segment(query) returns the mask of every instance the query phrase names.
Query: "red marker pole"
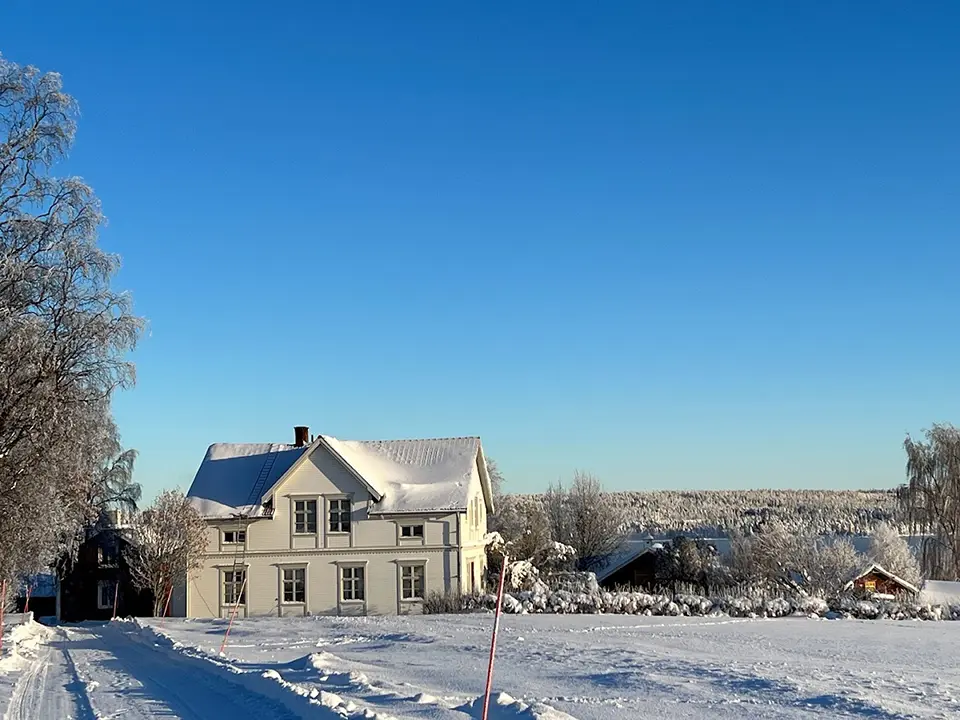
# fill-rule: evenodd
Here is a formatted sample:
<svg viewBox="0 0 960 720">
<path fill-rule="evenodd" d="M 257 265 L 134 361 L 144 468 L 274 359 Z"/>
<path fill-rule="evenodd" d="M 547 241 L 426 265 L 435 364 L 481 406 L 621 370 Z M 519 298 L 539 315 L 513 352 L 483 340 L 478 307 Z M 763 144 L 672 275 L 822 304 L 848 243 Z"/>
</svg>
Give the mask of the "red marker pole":
<svg viewBox="0 0 960 720">
<path fill-rule="evenodd" d="M 505 554 L 503 561 L 499 584 L 494 625 L 492 636 L 483 708 L 482 720 L 488 720 L 489 704 L 492 686 L 492 681 L 495 655 L 502 604 L 504 590 L 505 578 L 507 571 L 508 559 Z"/>
<path fill-rule="evenodd" d="M 32 589 L 32 584 L 28 584 L 26 595 L 25 604 L 23 612 L 25 616 L 29 611 L 29 605 Z"/>
<path fill-rule="evenodd" d="M 163 628 L 164 620 L 167 615 L 172 595 L 173 588 L 172 585 L 169 588 L 162 616 L 161 617 L 160 627 Z"/>
<path fill-rule="evenodd" d="M 3 644 L 4 616 L 6 601 L 6 592 L 7 584 L 6 580 L 3 580 L 0 592 L 0 652 L 2 652 Z"/>
</svg>

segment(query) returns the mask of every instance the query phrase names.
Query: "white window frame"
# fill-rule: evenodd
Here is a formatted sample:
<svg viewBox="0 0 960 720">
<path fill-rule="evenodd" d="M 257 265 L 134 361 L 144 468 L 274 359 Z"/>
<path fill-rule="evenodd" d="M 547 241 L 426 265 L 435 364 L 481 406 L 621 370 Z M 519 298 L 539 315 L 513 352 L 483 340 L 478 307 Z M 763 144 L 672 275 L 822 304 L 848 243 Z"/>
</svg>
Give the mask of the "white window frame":
<svg viewBox="0 0 960 720">
<path fill-rule="evenodd" d="M 408 524 L 401 524 L 400 529 L 400 535 L 401 539 L 408 540 L 423 539 L 425 536 L 425 527 L 424 523 L 412 523 Z M 419 535 L 415 532 L 419 528 Z M 407 530 L 411 534 L 405 534 Z"/>
<path fill-rule="evenodd" d="M 226 529 L 222 529 L 222 544 L 231 546 L 240 545 L 246 545 L 246 528 L 238 530 L 234 529 L 230 530 Z M 235 539 L 231 540 L 226 539 L 228 534 L 233 535 Z M 237 538 L 238 535 L 242 536 L 242 540 Z"/>
<path fill-rule="evenodd" d="M 414 602 L 422 602 L 425 598 L 427 591 L 427 580 L 426 561 L 412 561 L 404 561 L 399 563 L 400 571 L 400 594 L 399 592 L 400 601 L 405 603 Z M 415 587 L 416 575 L 411 573 L 410 579 L 406 577 L 408 571 L 412 571 L 418 568 L 421 570 L 421 592 L 419 596 L 405 596 L 405 582 L 409 579 L 411 583 L 411 593 Z"/>
<path fill-rule="evenodd" d="M 227 607 L 246 607 L 246 595 L 249 590 L 249 584 L 248 567 L 244 566 L 235 570 L 231 567 L 227 568 L 221 568 L 220 587 L 219 591 L 222 606 Z M 227 599 L 228 574 L 232 575 L 235 572 L 241 575 L 239 582 L 234 578 L 228 583 L 232 588 L 231 594 L 232 600 Z M 236 594 L 241 588 L 239 603 Z M 243 584 L 246 579 L 246 585 Z"/>
<path fill-rule="evenodd" d="M 330 535 L 348 535 L 352 532 L 353 524 L 353 505 L 352 498 L 348 496 L 340 496 L 336 497 L 331 497 L 326 499 L 326 518 L 325 532 Z M 338 517 L 337 526 L 338 529 L 334 529 L 333 516 L 335 511 Z M 346 503 L 346 511 L 342 510 L 342 503 Z M 346 523 L 343 522 L 344 512 L 346 512 Z M 337 510 L 334 510 L 334 503 L 337 503 Z M 346 529 L 343 528 L 345 523 Z"/>
<path fill-rule="evenodd" d="M 339 602 L 343 604 L 361 604 L 366 603 L 366 589 L 367 581 L 366 564 L 359 564 L 343 563 L 338 566 L 338 594 Z M 358 570 L 362 573 L 359 579 L 361 597 L 356 597 L 346 598 L 346 592 L 345 575 L 346 571 L 351 571 L 351 574 Z M 356 595 L 356 587 L 357 577 L 351 577 L 352 593 Z"/>
<path fill-rule="evenodd" d="M 306 565 L 282 565 L 280 568 L 280 603 L 283 605 L 301 605 L 306 606 L 308 599 L 308 573 Z M 287 581 L 285 574 L 288 572 L 302 572 L 303 576 L 302 583 L 302 590 L 303 598 L 300 600 L 295 600 L 296 580 Z M 290 600 L 286 600 L 286 586 L 288 582 L 293 583 L 293 591 L 294 599 Z"/>
<path fill-rule="evenodd" d="M 109 610 L 113 608 L 114 604 L 114 600 L 116 593 L 117 582 L 109 580 L 99 580 L 97 584 L 97 607 L 101 610 Z M 103 593 L 104 589 L 108 591 L 107 603 L 103 602 L 104 598 Z"/>
<path fill-rule="evenodd" d="M 291 512 L 293 526 L 292 530 L 294 535 L 305 536 L 316 536 L 319 532 L 319 512 L 321 505 L 317 497 L 292 497 L 292 514 Z M 313 503 L 313 529 L 309 530 L 309 521 L 310 513 L 308 509 L 310 503 Z M 303 530 L 298 529 L 298 516 L 301 512 L 304 516 Z M 304 511 L 297 510 L 297 503 L 304 503 Z"/>
</svg>

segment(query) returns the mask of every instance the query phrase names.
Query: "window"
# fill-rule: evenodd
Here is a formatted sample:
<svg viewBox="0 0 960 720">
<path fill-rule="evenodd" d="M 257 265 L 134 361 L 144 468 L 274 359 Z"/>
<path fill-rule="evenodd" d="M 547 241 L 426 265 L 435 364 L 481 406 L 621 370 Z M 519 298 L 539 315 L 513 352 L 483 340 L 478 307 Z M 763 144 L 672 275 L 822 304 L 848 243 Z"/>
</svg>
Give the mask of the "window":
<svg viewBox="0 0 960 720">
<path fill-rule="evenodd" d="M 401 574 L 401 600 L 422 600 L 424 596 L 424 588 L 425 566 L 421 565 L 410 565 L 402 567 Z"/>
<path fill-rule="evenodd" d="M 408 525 L 406 526 L 401 526 L 401 537 L 406 538 L 422 538 L 424 535 L 424 525 Z"/>
<path fill-rule="evenodd" d="M 364 567 L 341 567 L 341 596 L 343 601 L 360 601 L 364 600 Z"/>
<path fill-rule="evenodd" d="M 245 530 L 241 530 L 237 531 L 223 531 L 223 544 L 244 544 L 246 539 L 246 534 Z"/>
<path fill-rule="evenodd" d="M 329 519 L 329 532 L 350 532 L 351 513 L 350 500 L 346 499 L 330 500 Z"/>
<path fill-rule="evenodd" d="M 306 572 L 305 568 L 291 568 L 289 569 L 283 569 L 283 602 L 288 603 L 301 603 L 305 602 L 305 588 Z"/>
<path fill-rule="evenodd" d="M 118 554 L 116 544 L 109 542 L 107 542 L 98 547 L 98 564 L 102 566 L 116 566 L 118 562 Z"/>
<path fill-rule="evenodd" d="M 102 580 L 98 581 L 97 592 L 97 603 L 98 609 L 113 609 L 117 586 L 114 581 L 108 581 Z"/>
<path fill-rule="evenodd" d="M 297 500 L 295 503 L 295 533 L 308 534 L 317 532 L 317 500 Z"/>
<path fill-rule="evenodd" d="M 225 605 L 245 604 L 245 596 L 246 590 L 244 581 L 246 573 L 246 570 L 229 570 L 223 572 L 223 601 Z"/>
</svg>

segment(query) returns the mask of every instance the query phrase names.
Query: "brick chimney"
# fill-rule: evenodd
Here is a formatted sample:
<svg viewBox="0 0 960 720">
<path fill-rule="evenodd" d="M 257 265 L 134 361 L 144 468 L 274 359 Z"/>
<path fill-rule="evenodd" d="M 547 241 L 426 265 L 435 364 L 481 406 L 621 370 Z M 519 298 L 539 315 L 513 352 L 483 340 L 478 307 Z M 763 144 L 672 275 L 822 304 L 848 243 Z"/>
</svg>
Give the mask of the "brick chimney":
<svg viewBox="0 0 960 720">
<path fill-rule="evenodd" d="M 294 426 L 295 436 L 295 447 L 306 447 L 309 443 L 309 428 L 306 426 Z"/>
</svg>

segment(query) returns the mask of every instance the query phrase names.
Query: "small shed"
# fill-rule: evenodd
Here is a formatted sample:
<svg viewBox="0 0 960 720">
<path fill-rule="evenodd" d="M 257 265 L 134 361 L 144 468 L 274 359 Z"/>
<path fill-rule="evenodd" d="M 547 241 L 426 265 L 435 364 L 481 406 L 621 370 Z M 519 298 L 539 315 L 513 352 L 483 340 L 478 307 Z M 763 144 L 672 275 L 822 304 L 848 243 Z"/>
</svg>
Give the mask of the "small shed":
<svg viewBox="0 0 960 720">
<path fill-rule="evenodd" d="M 874 563 L 864 569 L 848 582 L 844 589 L 857 591 L 874 597 L 891 599 L 904 596 L 917 597 L 920 592 L 919 588 L 885 569 L 879 565 Z"/>
<path fill-rule="evenodd" d="M 606 564 L 596 572 L 597 580 L 600 586 L 605 589 L 612 590 L 625 587 L 629 588 L 650 589 L 656 584 L 656 549 L 661 546 L 654 546 L 617 553 L 608 558 Z"/>
</svg>

